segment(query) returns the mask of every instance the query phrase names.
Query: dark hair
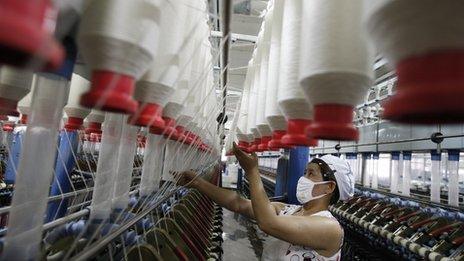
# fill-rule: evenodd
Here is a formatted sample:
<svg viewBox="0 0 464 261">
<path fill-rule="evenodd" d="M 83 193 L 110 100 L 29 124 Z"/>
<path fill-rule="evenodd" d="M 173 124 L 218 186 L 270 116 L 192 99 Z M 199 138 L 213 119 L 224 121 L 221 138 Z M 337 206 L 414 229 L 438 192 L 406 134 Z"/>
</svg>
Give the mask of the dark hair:
<svg viewBox="0 0 464 261">
<path fill-rule="evenodd" d="M 321 159 L 317 158 L 313 158 L 309 163 L 314 163 L 318 165 L 320 167 L 322 176 L 324 181 L 332 181 L 336 183 L 335 188 L 330 199 L 330 200 L 329 204 L 332 205 L 338 202 L 340 197 L 339 189 L 338 188 L 338 184 L 334 174 L 336 172 L 335 171 L 331 169 L 327 163 Z"/>
</svg>

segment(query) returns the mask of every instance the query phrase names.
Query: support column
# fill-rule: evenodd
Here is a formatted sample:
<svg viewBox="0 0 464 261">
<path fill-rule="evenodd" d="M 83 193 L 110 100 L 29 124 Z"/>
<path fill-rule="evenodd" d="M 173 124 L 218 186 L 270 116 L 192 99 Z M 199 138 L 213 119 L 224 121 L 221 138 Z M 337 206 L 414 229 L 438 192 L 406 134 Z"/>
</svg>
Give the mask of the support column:
<svg viewBox="0 0 464 261">
<path fill-rule="evenodd" d="M 288 196 L 288 203 L 291 204 L 299 204 L 299 203 L 296 197 L 296 191 L 297 183 L 299 178 L 304 175 L 304 173 L 309 157 L 309 147 L 297 147 L 290 150 L 289 162 L 288 166 L 287 179 L 287 189 L 286 189 Z"/>
<path fill-rule="evenodd" d="M 284 196 L 287 192 L 287 182 L 288 172 L 289 160 L 288 153 L 283 154 L 278 160 L 278 164 L 276 172 L 276 181 L 274 195 L 276 197 Z"/>
</svg>

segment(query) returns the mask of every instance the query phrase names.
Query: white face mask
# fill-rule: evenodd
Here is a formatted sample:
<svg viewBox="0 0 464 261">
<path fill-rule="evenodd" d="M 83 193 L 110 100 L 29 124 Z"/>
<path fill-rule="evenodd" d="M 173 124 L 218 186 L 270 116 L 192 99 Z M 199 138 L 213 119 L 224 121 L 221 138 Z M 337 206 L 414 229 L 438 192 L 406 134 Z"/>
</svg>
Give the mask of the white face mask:
<svg viewBox="0 0 464 261">
<path fill-rule="evenodd" d="M 321 194 L 323 195 L 314 196 L 312 195 L 315 185 L 322 184 L 326 184 L 330 182 L 331 181 L 315 182 L 303 176 L 298 180 L 296 194 L 296 196 L 298 200 L 301 204 L 304 204 L 312 200 L 314 200 L 322 197 L 326 195 L 328 194 Z"/>
</svg>

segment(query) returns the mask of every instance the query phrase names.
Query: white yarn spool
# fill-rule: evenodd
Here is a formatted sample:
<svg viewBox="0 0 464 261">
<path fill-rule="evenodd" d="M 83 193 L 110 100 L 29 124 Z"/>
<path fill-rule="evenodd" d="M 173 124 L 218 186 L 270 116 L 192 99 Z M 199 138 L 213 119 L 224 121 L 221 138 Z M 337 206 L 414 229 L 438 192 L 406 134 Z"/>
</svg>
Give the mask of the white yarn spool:
<svg viewBox="0 0 464 261">
<path fill-rule="evenodd" d="M 282 28 L 283 22 L 284 0 L 274 0 L 274 11 L 272 23 L 272 34 L 270 42 L 269 64 L 266 97 L 265 116 L 273 133 L 272 134 L 272 139 L 268 144 L 271 149 L 275 149 L 287 147 L 281 143 L 281 137 L 286 134 L 287 124 L 286 120 L 279 106 L 278 101 L 279 76 L 280 64 L 281 46 Z"/>
<path fill-rule="evenodd" d="M 78 130 L 82 126 L 84 118 L 90 113 L 90 109 L 84 108 L 79 104 L 79 100 L 82 94 L 87 91 L 90 87 L 89 81 L 77 74 L 73 74 L 71 81 L 70 87 L 70 91 L 67 105 L 63 108 L 68 118 L 66 123 L 65 128 L 69 130 Z"/>
<path fill-rule="evenodd" d="M 22 124 L 26 124 L 27 122 L 27 116 L 30 115 L 31 101 L 32 94 L 33 90 L 29 93 L 22 99 L 18 102 L 18 107 L 17 105 L 18 111 L 21 115 L 21 119 L 20 120 Z"/>
<path fill-rule="evenodd" d="M 19 116 L 18 112 L 16 111 L 17 107 L 18 101 L 25 97 L 30 91 L 31 89 L 33 77 L 33 73 L 29 71 L 15 69 L 15 68 L 7 66 L 3 66 L 0 70 L 0 114 L 6 114 L 12 116 Z"/>
<path fill-rule="evenodd" d="M 278 102 L 281 109 L 287 120 L 287 134 L 281 138 L 282 143 L 288 145 L 317 146 L 317 141 L 308 139 L 305 134 L 305 130 L 312 120 L 312 108 L 306 100 L 298 82 L 300 58 L 300 40 L 302 17 L 302 0 L 295 0 L 287 2 L 284 8 L 281 44 L 280 67 L 279 77 L 278 98 Z"/>
<path fill-rule="evenodd" d="M 253 66 L 255 69 L 253 75 L 253 81 L 250 87 L 249 99 L 248 110 L 248 119 L 247 123 L 248 133 L 252 134 L 253 140 L 252 144 L 249 149 L 251 151 L 255 151 L 260 142 L 260 135 L 256 126 L 256 112 L 257 106 L 258 94 L 260 75 L 260 68 L 257 64 L 260 59 L 260 55 L 256 51 L 256 56 L 253 58 L 254 62 Z"/>
<path fill-rule="evenodd" d="M 128 113 L 134 113 L 137 108 L 137 102 L 132 99 L 135 81 L 143 75 L 153 61 L 157 48 L 159 39 L 160 7 L 161 0 L 88 0 L 84 8 L 78 39 L 82 55 L 93 71 L 91 90 L 82 97 L 81 104 L 87 107 L 100 107 L 104 110 Z"/>
<path fill-rule="evenodd" d="M 192 142 L 192 135 L 194 130 L 191 128 L 190 124 L 196 113 L 199 112 L 199 97 L 197 96 L 202 85 L 200 77 L 203 71 L 205 61 L 206 49 L 203 44 L 208 36 L 209 27 L 206 24 L 204 13 L 200 13 L 198 19 L 200 30 L 197 31 L 191 47 L 192 55 L 191 61 L 187 61 L 188 71 L 190 74 L 185 76 L 182 87 L 188 90 L 186 95 L 184 96 L 184 100 L 179 101 L 184 103 L 183 109 L 178 119 L 177 135 L 183 140 L 184 132 L 187 131 L 189 138 L 186 143 Z"/>
<path fill-rule="evenodd" d="M 35 85 L 35 74 L 33 77 L 32 85 L 31 83 L 31 88 L 30 92 L 19 101 L 18 104 L 17 108 L 19 113 L 21 113 L 20 123 L 23 124 L 27 124 L 27 121 L 28 117 L 31 113 L 31 109 L 32 95 L 34 91 Z"/>
<path fill-rule="evenodd" d="M 254 78 L 254 73 L 253 60 L 250 60 L 248 64 L 247 72 L 245 80 L 244 88 L 242 94 L 241 100 L 240 113 L 238 121 L 237 132 L 238 144 L 239 148 L 245 151 L 248 151 L 249 143 L 253 141 L 247 134 L 247 126 L 249 114 L 248 111 L 250 95 L 250 90 L 252 82 L 252 78 Z"/>
<path fill-rule="evenodd" d="M 195 39 L 196 35 L 194 32 L 194 26 L 198 15 L 198 11 L 193 8 L 188 8 L 186 16 L 186 22 L 185 26 L 186 28 L 184 36 L 182 40 L 182 47 L 180 51 L 179 60 L 179 76 L 175 93 L 171 96 L 163 111 L 164 116 L 173 119 L 177 119 L 182 111 L 184 106 L 183 104 L 188 94 L 191 71 L 192 65 L 192 59 L 194 52 L 194 41 L 191 39 Z M 191 7 L 189 4 L 193 0 L 185 0 L 187 5 Z"/>
<path fill-rule="evenodd" d="M 267 120 L 265 116 L 266 99 L 266 95 L 268 80 L 269 59 L 270 43 L 272 32 L 273 6 L 271 6 L 266 15 L 264 23 L 264 32 L 262 41 L 262 51 L 260 73 L 260 83 L 258 92 L 257 111 L 256 122 L 257 128 L 261 136 L 261 142 L 258 147 L 258 151 L 266 151 L 268 148 L 268 143 L 272 138 L 272 131 Z"/>
<path fill-rule="evenodd" d="M 396 93 L 385 103 L 383 116 L 391 120 L 410 123 L 440 124 L 445 123 L 461 123 L 464 119 L 464 104 L 462 100 L 464 93 L 464 78 L 462 73 L 464 69 L 464 17 L 461 12 L 464 8 L 464 2 L 457 0 L 446 0 L 437 2 L 432 0 L 412 0 L 408 1 L 390 0 L 366 1 L 366 5 L 364 25 L 367 29 L 368 34 L 380 53 L 388 59 L 396 68 L 398 79 Z"/>
<path fill-rule="evenodd" d="M 160 31 L 158 45 L 158 49 L 153 63 L 148 71 L 136 85 L 134 96 L 141 104 L 139 111 L 135 113 L 135 118 L 131 119 L 136 125 L 145 126 L 149 125 L 156 128 L 163 130 L 165 129 L 165 123 L 161 117 L 163 109 L 167 102 L 169 97 L 174 93 L 179 74 L 179 56 L 182 45 L 185 39 L 185 31 L 187 22 L 186 17 L 188 7 L 186 6 L 184 1 L 163 1 L 160 7 L 161 12 L 160 25 Z M 175 19 L 176 23 L 171 22 Z"/>
<path fill-rule="evenodd" d="M 346 1 L 342 0 L 325 1 L 320 0 L 303 1 L 303 18 L 302 22 L 305 26 L 301 26 L 301 50 L 300 81 L 306 96 L 315 109 L 314 121 L 307 130 L 310 137 L 316 138 L 342 140 L 358 140 L 359 133 L 352 123 L 353 119 L 353 108 L 363 100 L 372 82 L 373 55 L 362 32 L 362 22 L 363 0 Z"/>
<path fill-rule="evenodd" d="M 85 133 L 90 135 L 91 133 L 101 134 L 102 131 L 101 128 L 102 123 L 105 121 L 105 113 L 101 111 L 95 110 L 91 110 L 90 114 L 86 117 L 86 121 L 88 122 L 88 126 L 86 128 Z"/>
</svg>

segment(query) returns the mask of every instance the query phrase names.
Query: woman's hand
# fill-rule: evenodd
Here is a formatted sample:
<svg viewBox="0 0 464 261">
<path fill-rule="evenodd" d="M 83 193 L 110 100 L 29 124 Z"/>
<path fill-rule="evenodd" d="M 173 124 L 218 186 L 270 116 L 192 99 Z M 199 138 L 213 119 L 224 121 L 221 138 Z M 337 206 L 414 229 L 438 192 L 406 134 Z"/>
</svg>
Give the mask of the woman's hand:
<svg viewBox="0 0 464 261">
<path fill-rule="evenodd" d="M 258 158 L 256 154 L 254 152 L 250 154 L 248 154 L 244 152 L 237 146 L 235 142 L 233 144 L 233 152 L 243 170 L 248 174 L 252 173 L 254 171 L 258 172 Z"/>
<path fill-rule="evenodd" d="M 197 175 L 195 172 L 191 171 L 185 171 L 183 172 L 177 172 L 173 173 L 175 180 L 177 180 L 176 184 L 180 186 L 185 186 L 190 188 L 194 188 L 197 184 L 201 178 L 202 177 L 197 177 Z"/>
</svg>

